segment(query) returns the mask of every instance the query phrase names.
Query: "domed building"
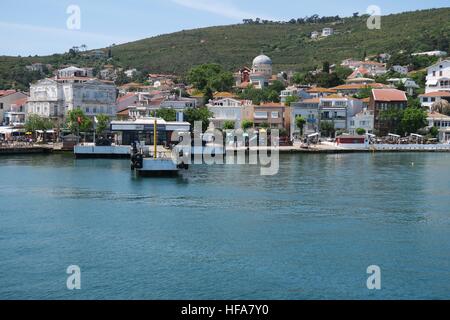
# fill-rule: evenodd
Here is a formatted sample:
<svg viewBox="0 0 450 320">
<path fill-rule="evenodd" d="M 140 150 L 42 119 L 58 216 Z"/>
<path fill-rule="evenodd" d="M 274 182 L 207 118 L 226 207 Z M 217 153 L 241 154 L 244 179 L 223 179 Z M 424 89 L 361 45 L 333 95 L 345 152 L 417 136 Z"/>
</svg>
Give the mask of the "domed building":
<svg viewBox="0 0 450 320">
<path fill-rule="evenodd" d="M 250 75 L 250 81 L 252 85 L 256 88 L 260 88 L 267 87 L 272 76 L 272 64 L 273 66 L 272 59 L 262 53 L 253 60 L 252 71 Z"/>
<path fill-rule="evenodd" d="M 272 75 L 272 59 L 267 56 L 263 54 L 262 54 L 258 56 L 253 60 L 252 71 L 254 73 L 261 73 L 269 77 L 273 76 Z"/>
</svg>

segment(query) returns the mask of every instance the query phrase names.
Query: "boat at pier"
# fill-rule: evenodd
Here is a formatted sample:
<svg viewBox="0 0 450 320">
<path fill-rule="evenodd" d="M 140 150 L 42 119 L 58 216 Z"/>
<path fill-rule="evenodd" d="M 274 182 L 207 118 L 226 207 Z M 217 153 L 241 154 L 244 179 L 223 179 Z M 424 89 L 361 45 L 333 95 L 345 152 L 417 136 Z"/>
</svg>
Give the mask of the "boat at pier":
<svg viewBox="0 0 450 320">
<path fill-rule="evenodd" d="M 155 117 L 154 134 L 153 133 L 154 141 L 154 147 L 153 154 L 144 152 L 144 149 L 139 147 L 137 142 L 133 142 L 131 154 L 131 170 L 135 171 L 138 175 L 151 177 L 154 176 L 174 176 L 178 175 L 179 171 L 183 169 L 188 169 L 188 165 L 183 163 L 178 164 L 171 151 L 163 148 L 158 148 L 157 141 L 157 121 Z"/>
</svg>

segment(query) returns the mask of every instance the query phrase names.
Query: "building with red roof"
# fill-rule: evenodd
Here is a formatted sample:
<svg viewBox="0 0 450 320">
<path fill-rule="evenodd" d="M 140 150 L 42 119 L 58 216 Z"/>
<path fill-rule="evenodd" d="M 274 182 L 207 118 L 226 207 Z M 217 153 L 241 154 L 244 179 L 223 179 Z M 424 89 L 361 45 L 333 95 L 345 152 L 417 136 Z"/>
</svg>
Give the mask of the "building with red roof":
<svg viewBox="0 0 450 320">
<path fill-rule="evenodd" d="M 403 110 L 407 107 L 408 101 L 406 94 L 406 92 L 400 90 L 394 89 L 372 89 L 369 105 L 369 110 L 372 110 L 374 113 L 374 128 L 378 134 L 383 136 L 396 130 L 399 124 L 400 119 L 383 119 L 382 114 L 383 112 L 395 110 Z"/>
</svg>

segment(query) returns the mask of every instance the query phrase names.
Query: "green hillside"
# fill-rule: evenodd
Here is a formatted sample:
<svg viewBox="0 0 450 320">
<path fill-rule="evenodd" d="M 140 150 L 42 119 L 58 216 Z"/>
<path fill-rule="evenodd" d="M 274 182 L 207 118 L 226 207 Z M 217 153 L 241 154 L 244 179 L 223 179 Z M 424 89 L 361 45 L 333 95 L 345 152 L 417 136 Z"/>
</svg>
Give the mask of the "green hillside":
<svg viewBox="0 0 450 320">
<path fill-rule="evenodd" d="M 252 59 L 262 51 L 273 59 L 275 71 L 288 70 L 308 70 L 327 61 L 334 63 L 350 57 L 362 58 L 365 52 L 368 55 L 386 52 L 393 53 L 403 50 L 410 52 L 433 50 L 438 49 L 448 51 L 450 36 L 450 7 L 383 16 L 381 22 L 381 30 L 369 30 L 366 25 L 367 17 L 344 18 L 342 23 L 318 23 L 296 24 L 287 23 L 253 24 L 244 24 L 214 27 L 179 32 L 150 38 L 113 47 L 112 52 L 113 59 L 109 63 L 124 67 L 133 67 L 146 72 L 183 74 L 194 65 L 213 62 L 218 63 L 230 71 L 245 65 L 251 65 Z M 32 57 L 24 58 L 0 57 L 0 88 L 9 87 L 14 78 L 17 84 L 25 81 L 14 77 L 19 77 L 24 65 L 34 62 L 50 63 L 57 67 L 63 64 L 75 64 L 100 68 L 107 61 L 92 60 L 78 56 L 73 57 L 68 54 L 43 57 Z M 330 37 L 315 41 L 310 39 L 310 33 L 315 30 L 319 31 L 326 27 L 333 27 L 338 33 Z M 26 75 L 26 80 L 35 76 Z"/>
<path fill-rule="evenodd" d="M 250 65 L 252 60 L 262 50 L 273 59 L 275 70 L 304 70 L 321 64 L 326 60 L 336 62 L 349 57 L 363 57 L 365 50 L 369 55 L 385 52 L 396 52 L 401 49 L 408 51 L 420 51 L 440 49 L 447 49 L 450 38 L 450 8 L 445 9 L 427 10 L 386 16 L 382 17 L 382 30 L 369 30 L 366 25 L 367 17 L 345 19 L 343 24 L 315 24 L 299 25 L 295 24 L 241 25 L 224 26 L 179 32 L 143 40 L 118 46 L 113 49 L 113 54 L 122 64 L 164 72 L 183 73 L 194 65 L 209 62 L 219 63 L 227 69 L 232 70 L 244 65 Z M 310 40 L 310 33 L 328 26 L 334 27 L 338 34 L 318 41 Z"/>
</svg>

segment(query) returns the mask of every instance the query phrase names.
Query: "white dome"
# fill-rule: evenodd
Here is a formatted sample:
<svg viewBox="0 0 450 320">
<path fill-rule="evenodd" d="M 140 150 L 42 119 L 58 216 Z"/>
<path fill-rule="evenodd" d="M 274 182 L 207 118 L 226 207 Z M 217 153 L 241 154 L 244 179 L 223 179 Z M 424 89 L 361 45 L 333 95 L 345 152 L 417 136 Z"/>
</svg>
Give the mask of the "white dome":
<svg viewBox="0 0 450 320">
<path fill-rule="evenodd" d="M 272 65 L 272 60 L 267 56 L 263 54 L 261 54 L 253 60 L 253 65 Z"/>
</svg>

